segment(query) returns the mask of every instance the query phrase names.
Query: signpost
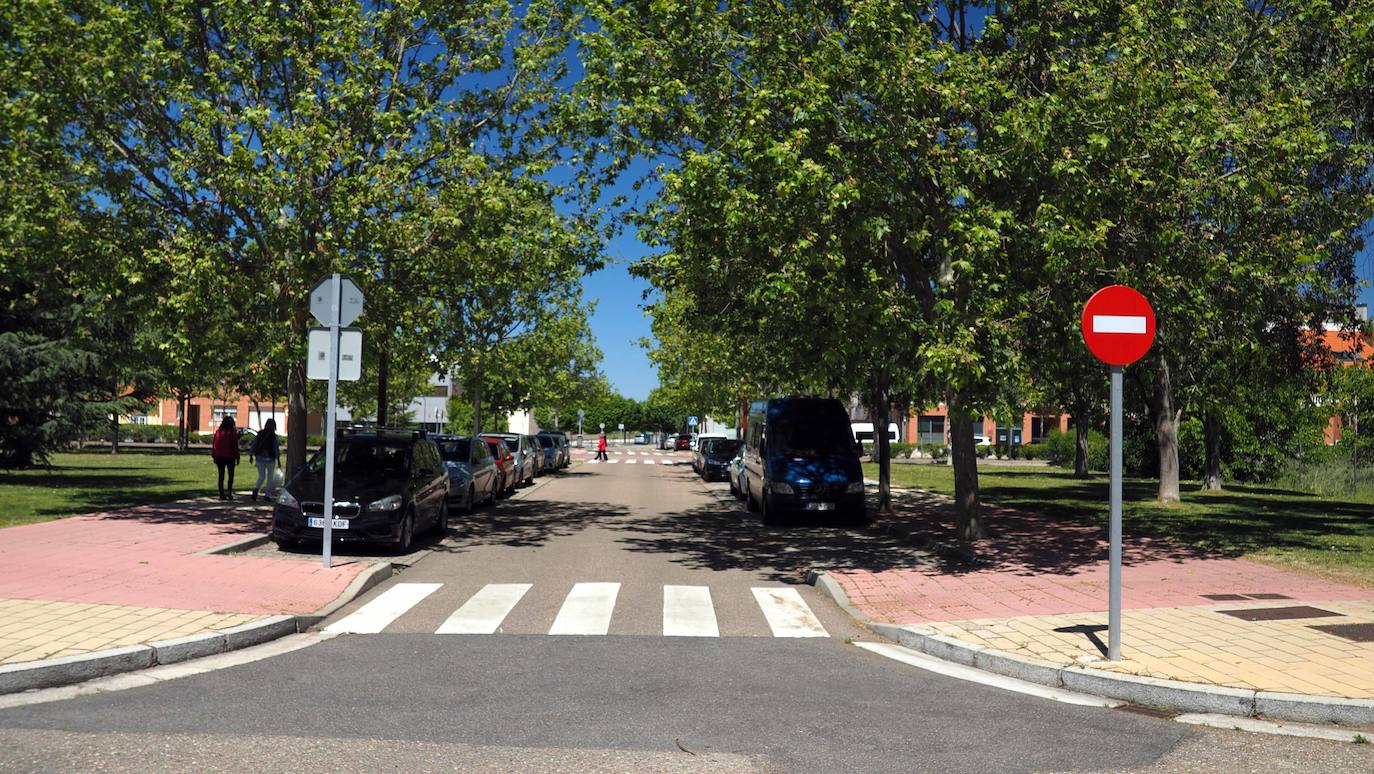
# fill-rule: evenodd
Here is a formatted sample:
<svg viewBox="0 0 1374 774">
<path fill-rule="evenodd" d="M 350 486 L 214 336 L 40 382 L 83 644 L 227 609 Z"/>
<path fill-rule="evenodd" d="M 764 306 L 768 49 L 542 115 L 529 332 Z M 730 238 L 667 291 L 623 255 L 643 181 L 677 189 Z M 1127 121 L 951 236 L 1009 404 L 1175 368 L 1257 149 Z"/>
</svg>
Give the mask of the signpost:
<svg viewBox="0 0 1374 774">
<path fill-rule="evenodd" d="M 689 427 L 696 427 L 698 424 L 698 416 L 688 416 L 688 423 Z"/>
<path fill-rule="evenodd" d="M 583 430 L 582 426 L 585 414 L 584 415 L 584 410 L 579 408 L 577 411 L 578 429 L 578 446 L 581 447 L 582 443 Z"/>
<path fill-rule="evenodd" d="M 1155 333 L 1155 319 L 1153 311 L 1145 297 L 1131 287 L 1115 285 L 1100 289 L 1085 304 L 1081 318 L 1081 332 L 1086 345 L 1094 355 L 1111 366 L 1110 399 L 1111 406 L 1110 427 L 1110 468 L 1109 629 L 1108 660 L 1120 660 L 1121 573 L 1122 551 L 1122 367 L 1136 361 L 1146 353 L 1152 344 Z"/>
<path fill-rule="evenodd" d="M 352 323 L 360 316 L 363 306 L 363 293 L 350 279 L 335 273 L 318 281 L 310 292 L 310 312 L 326 329 L 311 329 L 309 342 L 312 351 L 306 375 L 312 379 L 328 379 L 325 458 L 326 464 L 321 525 L 323 531 L 322 558 L 324 568 L 331 568 L 333 516 L 333 491 L 336 448 L 336 415 L 337 383 L 339 379 L 356 380 L 360 377 L 361 331 L 352 330 L 344 337 L 342 328 Z M 318 359 L 324 367 L 316 366 L 317 354 L 324 355 Z M 343 529 L 346 523 L 339 523 Z"/>
</svg>

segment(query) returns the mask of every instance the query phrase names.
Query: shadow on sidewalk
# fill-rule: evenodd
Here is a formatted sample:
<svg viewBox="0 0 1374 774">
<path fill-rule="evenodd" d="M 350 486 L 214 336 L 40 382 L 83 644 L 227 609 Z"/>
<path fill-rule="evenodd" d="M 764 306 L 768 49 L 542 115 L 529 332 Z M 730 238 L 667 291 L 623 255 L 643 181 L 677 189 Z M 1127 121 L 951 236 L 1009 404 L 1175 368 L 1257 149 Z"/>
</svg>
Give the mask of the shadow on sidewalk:
<svg viewBox="0 0 1374 774">
<path fill-rule="evenodd" d="M 182 502 L 160 505 L 146 505 L 90 515 L 112 521 L 133 521 L 148 524 L 183 524 L 214 525 L 229 534 L 257 535 L 266 533 L 271 527 L 271 512 L 261 504 L 255 509 L 252 502 L 239 501 L 228 503 L 207 498 L 203 500 Z"/>
</svg>

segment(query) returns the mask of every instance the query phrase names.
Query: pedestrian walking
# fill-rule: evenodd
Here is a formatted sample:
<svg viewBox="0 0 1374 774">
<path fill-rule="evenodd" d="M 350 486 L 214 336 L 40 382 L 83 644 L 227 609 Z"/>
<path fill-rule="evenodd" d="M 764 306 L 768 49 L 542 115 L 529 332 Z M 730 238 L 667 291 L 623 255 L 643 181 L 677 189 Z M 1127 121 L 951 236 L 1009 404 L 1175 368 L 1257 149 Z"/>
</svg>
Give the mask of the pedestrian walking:
<svg viewBox="0 0 1374 774">
<path fill-rule="evenodd" d="M 238 435 L 233 417 L 225 416 L 213 437 L 211 454 L 218 470 L 219 500 L 232 500 L 235 469 L 240 459 L 240 452 L 238 444 Z M 226 489 L 226 471 L 228 480 Z"/>
<path fill-rule="evenodd" d="M 276 483 L 275 474 L 280 454 L 279 445 L 274 418 L 269 418 L 254 440 L 251 451 L 258 473 L 258 477 L 252 492 L 252 498 L 255 502 L 261 489 L 266 499 L 271 500 L 276 497 Z"/>
<path fill-rule="evenodd" d="M 607 441 L 605 433 L 603 432 L 599 435 L 596 459 L 604 461 L 608 460 L 607 449 Z"/>
</svg>

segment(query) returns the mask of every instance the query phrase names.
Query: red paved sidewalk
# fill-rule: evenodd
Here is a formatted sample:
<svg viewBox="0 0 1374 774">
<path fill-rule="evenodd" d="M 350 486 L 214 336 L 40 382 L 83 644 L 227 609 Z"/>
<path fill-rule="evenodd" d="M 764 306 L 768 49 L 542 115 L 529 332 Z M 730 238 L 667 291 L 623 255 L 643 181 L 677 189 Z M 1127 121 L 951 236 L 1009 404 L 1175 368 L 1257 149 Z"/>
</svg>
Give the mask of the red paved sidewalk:
<svg viewBox="0 0 1374 774">
<path fill-rule="evenodd" d="M 1007 509 L 988 508 L 988 519 L 995 537 L 980 544 L 970 560 L 931 567 L 882 570 L 839 570 L 832 572 L 858 609 L 877 619 L 898 624 L 1102 611 L 1107 609 L 1108 569 L 1106 531 L 1099 527 L 1069 523 Z M 1123 609 L 1138 609 L 1219 604 L 1205 595 L 1246 595 L 1253 599 L 1275 594 L 1274 600 L 1333 601 L 1374 600 L 1374 589 L 1328 581 L 1301 573 L 1160 540 L 1127 536 L 1123 545 Z M 954 532 L 948 499 L 922 492 L 907 492 L 898 498 L 898 515 L 891 519 L 897 529 L 931 542 L 946 539 Z"/>
<path fill-rule="evenodd" d="M 207 501 L 158 506 L 146 506 L 0 530 L 0 598 L 122 605 L 264 615 L 313 613 L 335 599 L 368 564 L 353 561 L 325 570 L 320 563 L 291 558 L 203 554 L 199 553 L 243 538 L 267 533 L 269 515 L 245 506 L 227 506 Z"/>
</svg>

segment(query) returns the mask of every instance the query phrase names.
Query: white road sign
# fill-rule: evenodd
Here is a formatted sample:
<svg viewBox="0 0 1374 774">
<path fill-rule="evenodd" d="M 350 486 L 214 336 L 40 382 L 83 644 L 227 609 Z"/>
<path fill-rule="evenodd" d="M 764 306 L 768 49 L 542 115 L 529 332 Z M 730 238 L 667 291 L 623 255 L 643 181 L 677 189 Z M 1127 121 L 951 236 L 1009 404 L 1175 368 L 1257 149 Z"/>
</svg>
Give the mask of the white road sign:
<svg viewBox="0 0 1374 774">
<path fill-rule="evenodd" d="M 334 274 L 320 279 L 310 291 L 310 309 L 313 316 L 323 325 L 348 326 L 359 317 L 363 309 L 364 297 L 357 285 L 347 277 L 339 276 L 340 287 L 336 289 L 333 283 Z"/>
<path fill-rule="evenodd" d="M 358 328 L 346 328 L 339 331 L 340 349 L 338 371 L 338 379 L 346 381 L 360 380 L 361 368 L 362 333 Z M 308 338 L 309 350 L 307 366 L 307 378 L 313 380 L 329 380 L 330 329 L 317 327 L 310 329 Z"/>
</svg>

